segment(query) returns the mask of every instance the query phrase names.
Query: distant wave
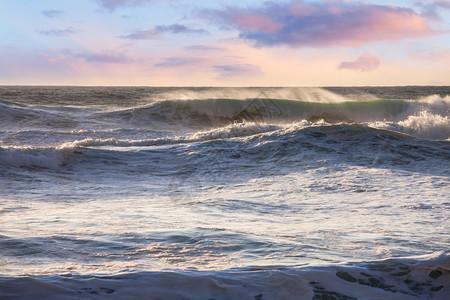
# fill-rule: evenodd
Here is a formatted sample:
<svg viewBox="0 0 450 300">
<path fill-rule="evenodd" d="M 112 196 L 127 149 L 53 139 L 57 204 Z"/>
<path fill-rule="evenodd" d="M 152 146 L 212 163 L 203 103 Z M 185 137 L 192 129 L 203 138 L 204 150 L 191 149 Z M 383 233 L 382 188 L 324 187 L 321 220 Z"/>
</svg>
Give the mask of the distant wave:
<svg viewBox="0 0 450 300">
<path fill-rule="evenodd" d="M 167 100 L 154 102 L 148 105 L 113 112 L 99 115 L 105 117 L 120 117 L 137 122 L 144 121 L 151 119 L 179 122 L 183 124 L 193 119 L 201 122 L 205 120 L 210 121 L 246 121 L 265 122 L 276 121 L 287 122 L 303 120 L 316 121 L 323 120 L 330 123 L 345 122 L 366 122 L 388 120 L 398 121 L 425 111 L 446 117 L 449 113 L 450 97 L 441 97 L 434 95 L 418 100 L 381 99 L 365 101 L 317 102 L 295 100 L 260 98 L 238 99 Z"/>
<path fill-rule="evenodd" d="M 97 115 L 104 118 L 117 118 L 139 124 L 154 121 L 162 121 L 190 125 L 195 125 L 195 122 L 201 123 L 220 124 L 227 122 L 288 122 L 306 120 L 315 122 L 321 120 L 331 123 L 344 122 L 363 122 L 388 119 L 394 119 L 402 114 L 407 114 L 415 104 L 402 100 L 379 100 L 359 102 L 327 103 L 318 103 L 299 101 L 271 99 L 247 99 L 243 100 L 229 99 L 212 99 L 208 100 L 169 100 L 156 102 L 145 106 Z"/>
<path fill-rule="evenodd" d="M 75 107 L 40 106 L 20 104 L 0 99 L 0 125 L 3 130 L 8 129 L 28 129 L 42 128 L 53 129 L 66 129 L 75 128 L 82 122 L 89 121 L 82 118 L 86 113 L 88 111 L 92 111 L 92 109 L 79 108 Z"/>
<path fill-rule="evenodd" d="M 181 130 L 186 129 L 196 130 L 214 127 L 222 127 L 236 123 L 244 123 L 287 124 L 304 120 L 314 123 L 323 122 L 328 124 L 343 123 L 367 123 L 376 127 L 399 131 L 423 138 L 438 139 L 450 139 L 450 96 L 442 97 L 434 95 L 418 100 L 406 100 L 384 99 L 366 101 L 322 102 L 316 102 L 259 98 L 251 99 L 216 99 L 194 100 L 164 100 L 133 108 L 117 109 L 84 108 L 76 107 L 59 107 L 29 106 L 6 101 L 0 101 L 0 114 L 2 118 L 1 124 L 4 129 L 22 127 L 20 128 L 82 129 L 95 127 L 142 128 L 156 128 Z"/>
</svg>

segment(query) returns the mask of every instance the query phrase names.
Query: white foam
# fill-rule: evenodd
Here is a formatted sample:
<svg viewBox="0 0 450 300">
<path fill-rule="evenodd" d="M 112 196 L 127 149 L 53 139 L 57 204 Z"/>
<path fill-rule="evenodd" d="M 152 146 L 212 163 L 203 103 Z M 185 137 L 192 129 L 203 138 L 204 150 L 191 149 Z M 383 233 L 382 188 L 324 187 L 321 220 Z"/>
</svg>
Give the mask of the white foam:
<svg viewBox="0 0 450 300">
<path fill-rule="evenodd" d="M 207 131 L 198 132 L 188 137 L 188 140 L 193 141 L 201 141 L 217 139 L 221 139 L 237 137 L 249 136 L 257 134 L 262 133 L 268 132 L 280 129 L 280 127 L 274 125 L 264 124 L 252 122 L 247 122 L 245 123 L 239 123 L 231 124 L 225 127 L 217 128 Z"/>
<path fill-rule="evenodd" d="M 405 258 L 393 258 L 382 261 L 352 264 L 342 264 L 314 267 L 254 267 L 238 268 L 221 271 L 173 270 L 114 274 L 110 276 L 86 275 L 82 276 L 69 274 L 25 277 L 0 278 L 0 285 L 4 287 L 0 292 L 0 297 L 32 298 L 36 299 L 59 298 L 70 299 L 106 297 L 110 299 L 144 298 L 153 299 L 306 299 L 395 299 L 433 299 L 446 300 L 450 292 L 449 280 L 450 274 L 449 255 L 440 251 L 427 257 Z"/>
<path fill-rule="evenodd" d="M 41 147 L 19 146 L 0 147 L 0 164 L 18 167 L 35 167 L 55 169 L 64 164 L 68 156 L 73 153 L 74 148 L 66 145 L 62 145 L 55 148 L 51 147 Z"/>
<path fill-rule="evenodd" d="M 250 122 L 246 123 L 234 123 L 224 127 L 215 128 L 211 130 L 197 132 L 193 134 L 185 136 L 168 137 L 144 139 L 128 139 L 106 138 L 86 138 L 65 143 L 59 146 L 58 149 L 69 149 L 87 147 L 105 146 L 128 147 L 139 147 L 181 143 L 192 142 L 200 142 L 219 139 L 224 139 L 238 137 L 243 137 L 274 131 L 279 129 L 282 127 L 273 125 Z"/>
<path fill-rule="evenodd" d="M 432 139 L 448 139 L 450 136 L 450 118 L 447 116 L 443 116 L 431 113 L 427 111 L 422 111 L 417 115 L 411 115 L 405 120 L 398 122 L 398 125 L 402 126 L 404 132 L 411 134 L 418 137 Z"/>
<path fill-rule="evenodd" d="M 401 132 L 420 138 L 445 140 L 450 138 L 450 120 L 449 116 L 450 108 L 450 96 L 442 97 L 438 95 L 431 95 L 420 99 L 412 101 L 408 101 L 408 108 L 396 118 L 389 120 L 380 120 L 369 123 L 369 126 Z"/>
<path fill-rule="evenodd" d="M 432 104 L 440 104 L 444 103 L 448 105 L 449 103 L 450 105 L 450 95 L 445 95 L 447 96 L 442 97 L 439 95 L 435 94 L 433 95 L 432 95 L 419 99 L 418 102 Z"/>
</svg>

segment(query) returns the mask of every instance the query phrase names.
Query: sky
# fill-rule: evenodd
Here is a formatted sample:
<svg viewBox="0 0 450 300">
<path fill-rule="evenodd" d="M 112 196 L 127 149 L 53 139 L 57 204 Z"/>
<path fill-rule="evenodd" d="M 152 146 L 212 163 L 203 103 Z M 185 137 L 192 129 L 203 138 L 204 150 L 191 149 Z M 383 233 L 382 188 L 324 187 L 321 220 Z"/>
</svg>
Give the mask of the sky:
<svg viewBox="0 0 450 300">
<path fill-rule="evenodd" d="M 315 1 L 265 1 L 243 0 L 238 1 L 170 0 L 0 0 L 0 85 L 176 86 L 354 86 L 405 85 L 450 85 L 450 0 L 386 1 L 382 0 L 348 1 L 333 0 Z"/>
</svg>

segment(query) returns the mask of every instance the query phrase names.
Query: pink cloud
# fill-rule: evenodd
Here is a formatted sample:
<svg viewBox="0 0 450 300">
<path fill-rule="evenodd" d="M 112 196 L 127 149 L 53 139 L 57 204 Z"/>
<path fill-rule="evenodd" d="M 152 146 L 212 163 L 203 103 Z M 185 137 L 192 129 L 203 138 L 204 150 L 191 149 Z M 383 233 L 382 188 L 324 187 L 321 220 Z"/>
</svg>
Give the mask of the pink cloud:
<svg viewBox="0 0 450 300">
<path fill-rule="evenodd" d="M 353 61 L 343 62 L 340 64 L 339 69 L 345 69 L 363 72 L 367 72 L 372 71 L 378 68 L 380 64 L 380 62 L 378 58 L 374 56 L 367 52 L 363 53 L 360 57 Z"/>
<path fill-rule="evenodd" d="M 44 55 L 40 55 L 48 60 L 47 61 L 51 62 L 52 63 L 58 63 L 68 58 L 67 57 L 66 55 L 59 55 L 43 54 Z"/>
<path fill-rule="evenodd" d="M 236 14 L 233 18 L 233 22 L 239 27 L 248 30 L 257 31 L 269 34 L 274 34 L 283 27 L 283 24 L 275 21 L 266 16 L 262 15 L 254 14 Z"/>
<path fill-rule="evenodd" d="M 296 47 L 362 46 L 371 43 L 383 41 L 425 37 L 438 33 L 430 28 L 427 19 L 413 10 L 408 8 L 391 5 L 381 5 L 362 2 L 331 1 L 308 3 L 301 1 L 293 1 L 286 4 L 267 3 L 260 7 L 240 9 L 236 8 L 228 8 L 224 10 L 214 10 L 204 11 L 201 16 L 213 22 L 237 29 L 240 38 L 254 42 L 257 47 L 285 45 Z"/>
</svg>

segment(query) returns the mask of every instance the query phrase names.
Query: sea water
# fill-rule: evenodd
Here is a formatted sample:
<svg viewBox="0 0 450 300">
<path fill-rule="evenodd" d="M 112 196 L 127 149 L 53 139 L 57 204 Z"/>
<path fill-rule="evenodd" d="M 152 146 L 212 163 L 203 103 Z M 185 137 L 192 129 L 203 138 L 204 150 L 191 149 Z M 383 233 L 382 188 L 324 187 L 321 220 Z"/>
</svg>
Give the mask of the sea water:
<svg viewBox="0 0 450 300">
<path fill-rule="evenodd" d="M 137 299 L 450 299 L 450 186 L 450 87 L 280 88 L 165 88 L 143 87 L 38 87 L 2 86 L 0 94 L 0 298 L 27 299 Z"/>
</svg>

